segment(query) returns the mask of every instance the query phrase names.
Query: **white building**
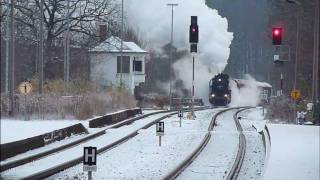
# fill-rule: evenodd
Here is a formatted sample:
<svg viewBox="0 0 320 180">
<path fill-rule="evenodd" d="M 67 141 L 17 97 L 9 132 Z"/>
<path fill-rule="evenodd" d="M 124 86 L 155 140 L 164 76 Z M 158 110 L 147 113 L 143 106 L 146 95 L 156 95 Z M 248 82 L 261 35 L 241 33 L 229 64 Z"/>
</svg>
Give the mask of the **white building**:
<svg viewBox="0 0 320 180">
<path fill-rule="evenodd" d="M 123 83 L 133 94 L 135 86 L 145 82 L 145 57 L 147 53 L 145 50 L 141 49 L 138 45 L 133 42 L 127 42 L 123 41 L 123 53 L 122 70 L 121 74 L 121 52 L 120 54 L 121 40 L 117 37 L 111 36 L 111 37 L 102 42 L 97 46 L 89 51 L 90 65 L 90 77 L 91 81 L 95 82 L 100 85 L 105 86 L 116 86 L 120 85 L 121 79 Z"/>
</svg>

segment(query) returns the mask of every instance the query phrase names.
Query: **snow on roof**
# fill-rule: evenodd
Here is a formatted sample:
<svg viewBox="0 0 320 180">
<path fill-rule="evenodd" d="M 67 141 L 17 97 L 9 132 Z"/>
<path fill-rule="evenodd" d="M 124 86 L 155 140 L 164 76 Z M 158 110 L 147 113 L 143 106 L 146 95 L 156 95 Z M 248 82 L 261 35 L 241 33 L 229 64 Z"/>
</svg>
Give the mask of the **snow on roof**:
<svg viewBox="0 0 320 180">
<path fill-rule="evenodd" d="M 111 37 L 102 42 L 97 46 L 92 49 L 88 50 L 91 52 L 120 52 L 121 46 L 121 40 L 119 37 L 111 36 Z M 146 51 L 141 48 L 136 44 L 133 42 L 129 42 L 123 41 L 123 52 L 126 53 L 147 53 Z"/>
<path fill-rule="evenodd" d="M 261 87 L 265 87 L 272 88 L 272 87 L 269 83 L 265 82 L 263 82 L 255 81 L 256 86 Z M 238 82 L 236 83 L 244 84 L 248 84 L 251 82 L 249 80 L 241 79 L 233 79 Z"/>
<path fill-rule="evenodd" d="M 272 87 L 269 83 L 265 82 L 256 82 L 257 86 L 262 87 L 268 87 L 272 88 Z"/>
</svg>

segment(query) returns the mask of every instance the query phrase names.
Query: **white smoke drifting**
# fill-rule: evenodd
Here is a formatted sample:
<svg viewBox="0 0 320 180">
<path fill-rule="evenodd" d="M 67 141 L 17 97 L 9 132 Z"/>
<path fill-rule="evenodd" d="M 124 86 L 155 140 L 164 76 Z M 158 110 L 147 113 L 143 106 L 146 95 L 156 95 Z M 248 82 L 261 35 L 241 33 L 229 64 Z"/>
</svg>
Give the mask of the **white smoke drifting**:
<svg viewBox="0 0 320 180">
<path fill-rule="evenodd" d="M 246 79 L 244 87 L 243 87 L 239 89 L 238 88 L 236 84 L 233 80 L 230 80 L 231 96 L 231 101 L 230 106 L 234 106 L 232 107 L 239 106 L 257 106 L 260 101 L 260 90 L 257 85 L 257 81 L 249 75 L 246 75 L 245 79 Z"/>
<path fill-rule="evenodd" d="M 207 101 L 208 97 L 208 85 L 210 80 L 217 72 L 221 72 L 225 68 L 230 52 L 229 47 L 233 38 L 233 34 L 228 31 L 228 24 L 227 19 L 220 16 L 217 11 L 207 7 L 204 0 L 177 0 L 173 1 L 153 0 L 125 0 L 125 13 L 129 24 L 139 35 L 142 39 L 146 41 L 149 48 L 159 48 L 170 42 L 171 26 L 171 7 L 167 6 L 167 3 L 178 3 L 179 5 L 174 8 L 174 46 L 180 49 L 189 49 L 188 35 L 191 16 L 198 16 L 199 34 L 198 52 L 195 61 L 195 93 L 196 97 L 200 97 Z M 192 71 L 192 56 L 187 56 L 177 62 L 173 67 L 178 76 L 186 85 L 186 87 L 191 89 Z"/>
</svg>

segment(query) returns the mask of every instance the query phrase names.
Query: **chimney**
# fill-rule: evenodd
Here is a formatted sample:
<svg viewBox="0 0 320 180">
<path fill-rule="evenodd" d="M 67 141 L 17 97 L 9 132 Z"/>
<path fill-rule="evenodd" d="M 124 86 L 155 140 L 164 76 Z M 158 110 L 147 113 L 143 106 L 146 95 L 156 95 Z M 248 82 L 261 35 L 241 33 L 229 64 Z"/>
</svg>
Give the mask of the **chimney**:
<svg viewBox="0 0 320 180">
<path fill-rule="evenodd" d="M 102 42 L 106 40 L 107 38 L 107 24 L 100 24 L 99 27 L 100 35 L 99 33 L 100 37 L 100 42 Z"/>
</svg>

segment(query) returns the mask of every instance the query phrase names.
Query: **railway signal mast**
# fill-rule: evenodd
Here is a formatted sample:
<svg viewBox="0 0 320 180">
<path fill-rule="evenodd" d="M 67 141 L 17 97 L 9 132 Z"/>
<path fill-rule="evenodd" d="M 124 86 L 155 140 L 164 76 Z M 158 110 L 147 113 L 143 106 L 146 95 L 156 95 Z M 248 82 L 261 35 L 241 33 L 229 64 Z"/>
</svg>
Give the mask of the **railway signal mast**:
<svg viewBox="0 0 320 180">
<path fill-rule="evenodd" d="M 193 54 L 192 69 L 193 67 L 192 72 L 192 107 L 191 111 L 193 119 L 195 118 L 194 109 L 194 53 L 197 53 L 197 45 L 199 41 L 199 28 L 197 22 L 197 16 L 191 16 L 191 23 L 189 31 L 189 36 L 190 48 L 190 52 Z"/>
</svg>

